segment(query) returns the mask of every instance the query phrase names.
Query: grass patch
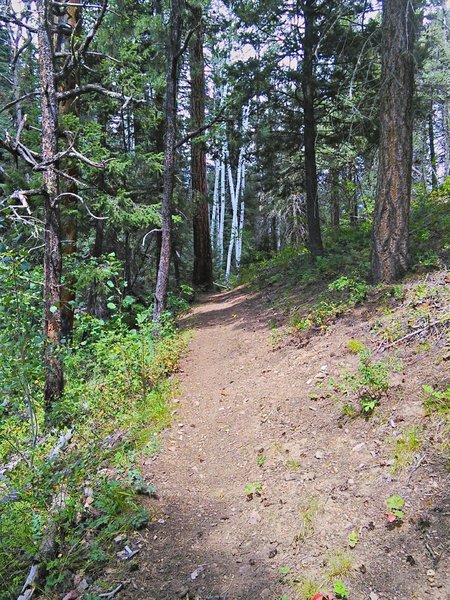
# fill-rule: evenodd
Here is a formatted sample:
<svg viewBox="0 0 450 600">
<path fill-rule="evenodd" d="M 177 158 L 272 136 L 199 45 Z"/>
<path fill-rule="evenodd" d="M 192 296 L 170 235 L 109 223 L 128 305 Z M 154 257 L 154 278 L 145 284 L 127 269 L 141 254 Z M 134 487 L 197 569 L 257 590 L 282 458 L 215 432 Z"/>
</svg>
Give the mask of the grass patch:
<svg viewBox="0 0 450 600">
<path fill-rule="evenodd" d="M 413 426 L 402 432 L 402 433 L 395 441 L 391 456 L 394 461 L 391 469 L 393 474 L 396 474 L 408 467 L 412 464 L 418 452 L 421 448 L 423 444 L 423 438 L 422 431 L 418 426 Z"/>
<path fill-rule="evenodd" d="M 314 497 L 309 497 L 300 505 L 298 514 L 299 518 L 299 522 L 298 529 L 295 536 L 294 543 L 298 544 L 304 541 L 313 535 L 315 526 L 315 520 L 321 509 L 321 504 L 319 499 Z"/>
</svg>

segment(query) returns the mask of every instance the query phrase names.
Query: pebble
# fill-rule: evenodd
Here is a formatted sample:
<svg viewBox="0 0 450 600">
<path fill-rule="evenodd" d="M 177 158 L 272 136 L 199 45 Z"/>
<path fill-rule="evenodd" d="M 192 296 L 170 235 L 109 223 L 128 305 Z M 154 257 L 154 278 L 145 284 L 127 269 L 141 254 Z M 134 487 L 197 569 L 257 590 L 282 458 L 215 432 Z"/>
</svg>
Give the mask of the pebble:
<svg viewBox="0 0 450 600">
<path fill-rule="evenodd" d="M 319 460 L 323 458 L 324 457 L 324 453 L 320 450 L 318 450 L 315 454 L 315 458 Z"/>
<path fill-rule="evenodd" d="M 365 444 L 365 442 L 361 442 L 353 447 L 352 450 L 354 452 L 358 452 L 362 450 Z"/>
<path fill-rule="evenodd" d="M 370 600 L 379 600 L 379 596 L 375 592 L 371 592 L 369 596 Z"/>
</svg>

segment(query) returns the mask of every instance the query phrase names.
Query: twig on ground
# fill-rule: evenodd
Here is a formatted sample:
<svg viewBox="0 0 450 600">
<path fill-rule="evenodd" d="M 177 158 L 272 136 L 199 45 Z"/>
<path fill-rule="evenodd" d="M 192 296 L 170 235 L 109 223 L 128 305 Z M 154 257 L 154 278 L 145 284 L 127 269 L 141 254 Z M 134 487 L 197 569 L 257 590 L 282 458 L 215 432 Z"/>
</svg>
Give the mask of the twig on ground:
<svg viewBox="0 0 450 600">
<path fill-rule="evenodd" d="M 99 594 L 100 599 L 101 598 L 106 598 L 108 599 L 112 598 L 123 589 L 123 583 L 120 583 L 118 586 L 111 591 L 106 593 Z"/>
<path fill-rule="evenodd" d="M 408 477 L 407 484 L 408 486 L 413 475 L 417 470 L 425 459 L 426 457 L 426 455 L 425 454 L 420 457 L 419 458 L 416 463 L 412 468 Z"/>
<path fill-rule="evenodd" d="M 450 317 L 446 317 L 441 319 L 438 319 L 427 324 L 426 326 L 419 329 L 408 334 L 381 348 L 380 351 L 383 352 L 387 349 L 398 344 L 419 334 L 427 330 L 436 325 L 440 325 L 450 321 Z"/>
</svg>

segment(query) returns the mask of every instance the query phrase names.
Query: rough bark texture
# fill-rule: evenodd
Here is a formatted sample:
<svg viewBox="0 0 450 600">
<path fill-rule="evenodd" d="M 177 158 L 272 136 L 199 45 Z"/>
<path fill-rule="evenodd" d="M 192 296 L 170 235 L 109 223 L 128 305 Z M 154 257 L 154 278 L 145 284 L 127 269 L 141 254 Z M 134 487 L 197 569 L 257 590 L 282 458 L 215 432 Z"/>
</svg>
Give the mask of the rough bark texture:
<svg viewBox="0 0 450 600">
<path fill-rule="evenodd" d="M 62 197 L 61 226 L 62 256 L 69 256 L 75 253 L 77 249 L 78 229 L 78 199 L 74 196 L 66 195 Z M 78 39 L 81 27 L 81 7 L 80 0 L 73 0 L 59 20 L 61 24 L 65 25 L 60 36 L 58 51 L 70 52 L 70 42 Z M 62 337 L 66 338 L 71 336 L 73 330 L 75 293 L 75 278 L 70 273 L 66 273 L 64 283 L 61 289 L 61 303 Z M 75 64 L 66 77 L 60 84 L 60 92 L 73 89 L 80 85 L 79 65 Z M 59 108 L 60 115 L 79 115 L 78 98 L 70 98 L 61 102 Z M 73 182 L 65 182 L 62 191 L 68 194 L 78 194 L 78 186 Z M 78 164 L 72 162 L 64 169 L 71 177 L 78 178 L 79 174 Z"/>
<path fill-rule="evenodd" d="M 175 151 L 177 104 L 177 93 L 179 74 L 178 66 L 180 55 L 182 22 L 183 0 L 172 0 L 167 51 L 168 66 L 166 80 L 165 119 L 164 159 L 164 168 L 162 206 L 161 210 L 162 224 L 161 252 L 155 293 L 154 310 L 153 318 L 155 322 L 159 321 L 166 304 L 169 276 L 171 252 L 172 205 L 175 168 Z"/>
<path fill-rule="evenodd" d="M 45 192 L 44 287 L 44 328 L 45 348 L 44 352 L 45 378 L 44 396 L 47 411 L 62 394 L 64 382 L 62 361 L 58 354 L 58 348 L 61 337 L 61 271 L 62 265 L 60 235 L 60 212 L 58 196 L 58 177 L 54 170 L 53 165 L 49 164 L 42 173 Z M 51 26 L 52 22 L 51 3 L 47 0 L 36 0 L 38 19 L 38 62 L 40 78 L 41 115 L 42 121 L 42 157 L 44 162 L 52 162 L 57 152 L 58 106 L 54 76 Z"/>
<path fill-rule="evenodd" d="M 193 282 L 194 286 L 200 286 L 206 289 L 211 289 L 213 281 L 213 273 L 208 200 L 207 190 L 206 151 L 204 142 L 194 140 L 191 145 L 191 181 L 193 208 L 193 239 L 194 251 Z M 205 119 L 205 88 L 202 11 L 201 7 L 193 6 L 191 10 L 192 16 L 192 25 L 195 30 L 191 40 L 190 49 L 191 107 L 191 124 L 194 131 L 203 126 Z"/>
<path fill-rule="evenodd" d="M 412 103 L 414 88 L 414 62 L 413 55 L 414 37 L 413 8 L 410 0 L 385 0 L 383 4 L 382 84 L 380 109 L 380 151 L 377 193 L 374 218 L 373 239 L 372 269 L 375 282 L 391 282 L 401 277 L 408 269 L 408 229 L 411 183 L 412 161 L 412 138 L 413 118 Z"/>
<path fill-rule="evenodd" d="M 315 89 L 314 68 L 314 43 L 315 39 L 314 26 L 314 0 L 304 0 L 303 7 L 304 25 L 305 29 L 303 41 L 302 84 L 304 121 L 305 175 L 306 209 L 307 217 L 309 248 L 313 258 L 323 253 L 320 224 L 317 184 L 316 149 Z"/>
</svg>

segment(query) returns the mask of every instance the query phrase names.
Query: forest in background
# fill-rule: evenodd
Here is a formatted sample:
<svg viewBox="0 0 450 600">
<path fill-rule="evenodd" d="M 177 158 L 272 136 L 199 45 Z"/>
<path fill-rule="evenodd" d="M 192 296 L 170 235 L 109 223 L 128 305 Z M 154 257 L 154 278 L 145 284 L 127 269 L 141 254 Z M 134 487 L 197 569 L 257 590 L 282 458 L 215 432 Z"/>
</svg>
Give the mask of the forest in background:
<svg viewBox="0 0 450 600">
<path fill-rule="evenodd" d="M 137 452 L 156 452 L 158 431 L 170 420 L 167 401 L 175 392 L 167 376 L 174 371 L 185 341 L 173 325 L 173 316 L 186 308 L 197 290 L 219 289 L 269 273 L 268 286 L 288 275 L 305 286 L 323 281 L 346 301 L 329 301 L 310 316 L 301 315 L 295 323 L 301 329 L 335 316 L 346 306 L 364 301 L 370 283 L 393 284 L 409 270 L 442 269 L 448 260 L 450 141 L 450 57 L 448 9 L 445 2 L 291 1 L 234 2 L 119 0 L 99 2 L 37 0 L 33 2 L 2 1 L 0 12 L 0 294 L 0 389 L 1 525 L 0 570 L 5 599 L 19 592 L 31 565 L 38 565 L 33 579 L 49 589 L 62 589 L 67 577 L 64 560 L 76 565 L 105 561 L 104 541 L 127 522 L 141 527 L 147 518 L 133 498 L 136 491 L 151 494 L 132 465 Z M 80 518 L 94 481 L 101 489 L 99 513 L 87 520 Z M 74 557 L 57 556 L 62 543 L 74 546 Z M 81 543 L 87 532 L 102 530 L 89 547 Z M 106 463 L 116 468 L 116 479 L 108 478 Z"/>
</svg>

